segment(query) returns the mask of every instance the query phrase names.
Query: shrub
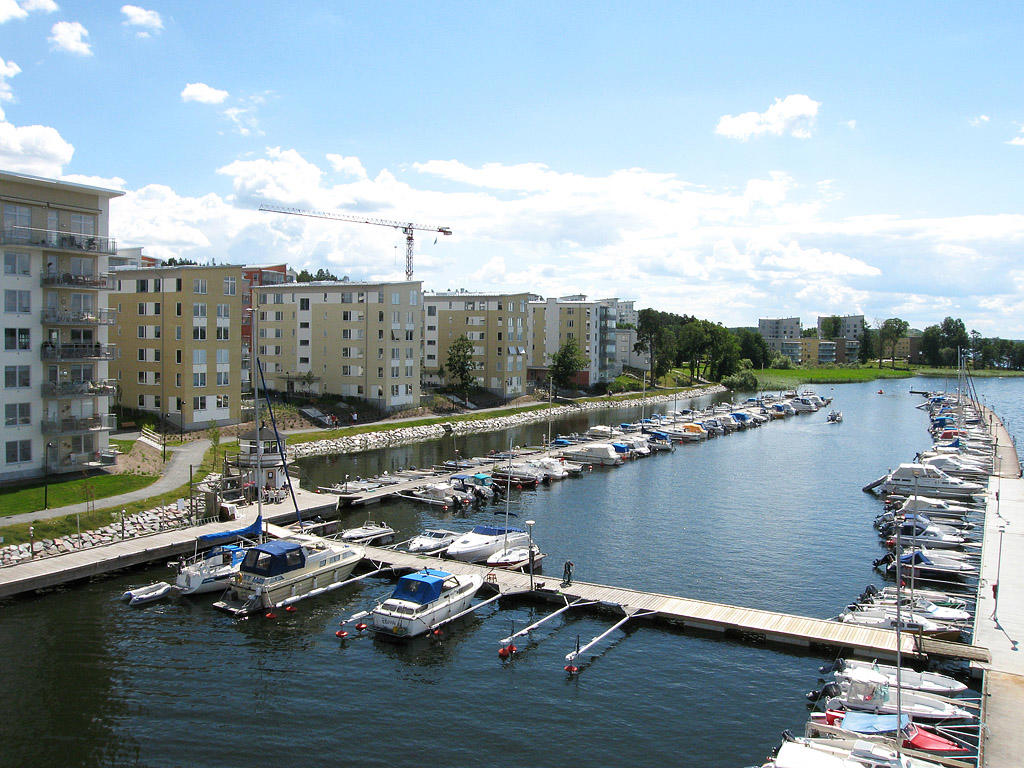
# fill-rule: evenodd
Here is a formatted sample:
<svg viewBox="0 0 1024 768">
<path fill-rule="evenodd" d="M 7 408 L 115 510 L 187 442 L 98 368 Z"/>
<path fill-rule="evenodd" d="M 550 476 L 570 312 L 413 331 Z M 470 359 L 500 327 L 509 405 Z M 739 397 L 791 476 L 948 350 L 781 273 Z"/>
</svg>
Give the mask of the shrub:
<svg viewBox="0 0 1024 768">
<path fill-rule="evenodd" d="M 721 383 L 730 389 L 742 391 L 756 391 L 758 387 L 757 377 L 749 370 L 745 370 L 740 372 L 723 378 Z"/>
</svg>

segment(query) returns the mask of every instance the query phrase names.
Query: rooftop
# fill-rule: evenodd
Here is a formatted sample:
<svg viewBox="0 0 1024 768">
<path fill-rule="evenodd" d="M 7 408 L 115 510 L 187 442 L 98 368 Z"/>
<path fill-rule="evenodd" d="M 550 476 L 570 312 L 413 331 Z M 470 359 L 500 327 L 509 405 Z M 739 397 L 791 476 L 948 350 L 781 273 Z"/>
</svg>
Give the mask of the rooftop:
<svg viewBox="0 0 1024 768">
<path fill-rule="evenodd" d="M 125 195 L 123 191 L 46 178 L 32 175 L 7 171 L 0 171 L 0 181 L 23 183 L 29 183 L 34 185 L 75 192 L 89 192 L 94 193 L 101 197 L 111 198 Z"/>
</svg>

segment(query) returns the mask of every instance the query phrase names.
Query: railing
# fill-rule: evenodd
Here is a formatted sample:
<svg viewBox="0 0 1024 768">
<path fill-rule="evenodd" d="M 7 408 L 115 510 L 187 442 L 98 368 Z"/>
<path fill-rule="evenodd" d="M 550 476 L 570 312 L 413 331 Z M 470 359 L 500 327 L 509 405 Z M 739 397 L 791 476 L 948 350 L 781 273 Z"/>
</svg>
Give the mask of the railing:
<svg viewBox="0 0 1024 768">
<path fill-rule="evenodd" d="M 41 385 L 41 392 L 44 397 L 77 396 L 113 396 L 116 392 L 117 384 L 115 378 L 105 380 L 94 380 L 74 382 L 63 382 L 59 383 L 46 382 Z"/>
<path fill-rule="evenodd" d="M 41 429 L 44 434 L 59 434 L 79 432 L 110 430 L 116 428 L 116 419 L 113 414 L 103 414 L 89 417 L 66 417 L 54 420 L 45 420 L 41 422 Z"/>
<path fill-rule="evenodd" d="M 55 345 L 45 342 L 41 348 L 41 355 L 43 360 L 55 360 L 59 361 L 68 360 L 102 359 L 111 360 L 119 357 L 119 350 L 115 345 L 89 344 L 65 344 Z"/>
<path fill-rule="evenodd" d="M 117 254 L 116 240 L 108 237 L 19 226 L 5 228 L 0 235 L 0 241 L 6 245 L 19 245 L 40 246 L 45 248 L 108 254 Z"/>
<path fill-rule="evenodd" d="M 41 276 L 41 285 L 46 286 L 63 286 L 81 288 L 106 290 L 113 289 L 114 285 L 112 276 L 106 273 L 100 274 L 76 274 L 69 272 L 60 272 L 54 271 L 45 273 Z"/>
<path fill-rule="evenodd" d="M 53 308 L 42 309 L 42 322 L 48 324 L 73 325 L 115 325 L 117 320 L 116 310 L 108 309 L 82 310 L 72 310 Z"/>
<path fill-rule="evenodd" d="M 57 461 L 47 461 L 47 470 L 51 472 L 64 472 L 86 467 L 99 466 L 98 452 L 84 452 L 82 453 L 75 453 L 61 456 Z"/>
</svg>

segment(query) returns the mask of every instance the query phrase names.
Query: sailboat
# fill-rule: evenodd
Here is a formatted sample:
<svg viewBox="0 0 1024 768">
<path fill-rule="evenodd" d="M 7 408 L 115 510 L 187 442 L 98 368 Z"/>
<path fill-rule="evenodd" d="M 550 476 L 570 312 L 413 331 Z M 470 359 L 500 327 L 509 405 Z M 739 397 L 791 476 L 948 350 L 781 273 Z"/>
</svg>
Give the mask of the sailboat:
<svg viewBox="0 0 1024 768">
<path fill-rule="evenodd" d="M 528 534 L 524 543 L 521 535 L 514 535 L 510 542 L 510 534 L 521 534 L 522 530 L 509 528 L 510 503 L 510 492 L 506 497 L 505 521 L 504 534 L 501 548 L 487 557 L 486 562 L 488 566 L 515 570 L 529 566 L 532 560 L 534 573 L 540 570 L 540 563 L 544 556 Z M 510 441 L 510 463 L 511 461 L 511 439 Z"/>
</svg>

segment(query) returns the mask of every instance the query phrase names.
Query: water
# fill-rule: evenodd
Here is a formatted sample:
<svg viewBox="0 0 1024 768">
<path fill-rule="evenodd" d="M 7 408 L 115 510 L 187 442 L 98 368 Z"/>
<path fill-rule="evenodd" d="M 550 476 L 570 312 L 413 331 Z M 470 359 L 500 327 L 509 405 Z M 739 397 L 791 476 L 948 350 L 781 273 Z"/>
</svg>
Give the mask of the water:
<svg viewBox="0 0 1024 768">
<path fill-rule="evenodd" d="M 497 640 L 541 614 L 542 606 L 491 607 L 446 629 L 443 640 L 397 645 L 362 636 L 340 643 L 334 635 L 339 619 L 365 607 L 389 585 L 377 579 L 307 603 L 275 622 L 258 619 L 237 623 L 208 607 L 215 597 L 129 609 L 117 599 L 124 588 L 168 577 L 161 565 L 0 604 L 0 648 L 4 694 L 0 699 L 0 765 L 127 766 L 357 765 L 556 766 L 626 760 L 634 766 L 739 766 L 759 763 L 785 728 L 800 730 L 807 716 L 803 692 L 816 686 L 821 657 L 641 624 L 616 632 L 585 660 L 582 676 L 566 679 L 564 654 L 611 626 L 616 617 L 579 612 L 546 624 L 511 664 L 497 659 Z M 829 426 L 820 413 L 795 418 L 553 485 L 512 499 L 511 512 L 536 521 L 535 536 L 549 554 L 548 573 L 559 574 L 565 558 L 575 561 L 577 578 L 821 617 L 833 616 L 876 576 L 870 565 L 881 549 L 870 523 L 880 504 L 859 488 L 926 445 L 926 417 L 907 390 L 936 386 L 932 381 L 879 383 L 836 386 L 833 392 L 846 421 Z M 508 447 L 508 435 L 488 434 L 339 459 L 306 460 L 303 483 L 314 484 L 449 458 L 456 446 L 464 456 Z M 348 515 L 350 522 L 381 516 L 406 536 L 428 525 L 459 527 L 499 520 L 502 507 L 450 516 L 436 508 L 394 503 Z M 1024 421 L 1019 380 L 982 380 L 977 388 L 1017 434 Z M 638 412 L 615 410 L 561 426 L 561 432 L 636 417 Z M 547 428 L 539 423 L 512 436 L 521 445 L 536 442 Z"/>
</svg>

